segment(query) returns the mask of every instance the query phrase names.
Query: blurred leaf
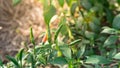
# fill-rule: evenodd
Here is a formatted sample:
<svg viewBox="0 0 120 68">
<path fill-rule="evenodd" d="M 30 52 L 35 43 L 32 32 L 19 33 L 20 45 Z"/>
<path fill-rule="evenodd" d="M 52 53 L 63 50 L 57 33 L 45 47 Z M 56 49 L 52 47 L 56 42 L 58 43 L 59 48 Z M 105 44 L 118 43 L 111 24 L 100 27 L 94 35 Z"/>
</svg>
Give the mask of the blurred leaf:
<svg viewBox="0 0 120 68">
<path fill-rule="evenodd" d="M 70 9 L 71 13 L 72 16 L 73 14 L 73 17 L 77 6 L 77 3 L 73 3 Z"/>
<path fill-rule="evenodd" d="M 33 31 L 31 27 L 30 29 L 30 39 L 33 45 L 35 45 L 35 39 L 34 41 Z"/>
<path fill-rule="evenodd" d="M 77 56 L 77 58 L 79 58 L 84 54 L 86 47 L 86 45 L 82 45 L 78 51 Z"/>
<path fill-rule="evenodd" d="M 17 56 L 18 59 L 19 57 L 20 62 L 22 60 L 24 49 L 21 49 Z"/>
<path fill-rule="evenodd" d="M 115 44 L 118 38 L 118 36 L 114 35 L 112 35 L 108 37 L 104 43 L 104 46 L 108 46 L 113 45 Z"/>
<path fill-rule="evenodd" d="M 90 2 L 88 1 L 90 0 L 81 0 L 80 3 L 85 9 L 89 10 L 92 6 Z"/>
<path fill-rule="evenodd" d="M 112 58 L 116 59 L 120 59 L 120 53 L 118 53 Z"/>
<path fill-rule="evenodd" d="M 22 0 L 12 0 L 12 2 L 14 6 L 18 5 L 21 1 Z"/>
<path fill-rule="evenodd" d="M 50 61 L 51 65 L 52 64 L 64 65 L 68 63 L 67 62 L 65 58 L 61 57 L 58 57 Z"/>
<path fill-rule="evenodd" d="M 59 49 L 57 52 L 57 56 L 59 57 L 62 56 L 62 53 Z"/>
<path fill-rule="evenodd" d="M 60 24 L 58 25 L 63 25 L 63 28 L 62 26 L 60 33 L 61 31 L 62 36 L 63 35 L 67 34 L 67 29 L 66 18 L 64 16 L 62 19 L 61 17 Z"/>
<path fill-rule="evenodd" d="M 36 68 L 35 65 L 35 60 L 32 54 L 29 53 L 30 57 L 29 61 L 30 60 L 31 60 L 30 63 L 31 61 L 31 66 L 32 68 Z"/>
<path fill-rule="evenodd" d="M 3 63 L 1 57 L 0 58 L 0 66 L 3 66 Z"/>
<path fill-rule="evenodd" d="M 101 68 L 101 66 L 97 64 L 96 63 L 95 68 Z"/>
<path fill-rule="evenodd" d="M 95 35 L 93 32 L 85 31 L 85 34 L 86 38 L 91 39 L 89 40 L 94 39 Z"/>
<path fill-rule="evenodd" d="M 49 24 L 47 26 L 47 31 L 48 35 L 47 33 L 48 37 L 48 42 L 51 43 L 51 32 Z"/>
<path fill-rule="evenodd" d="M 40 63 L 45 64 L 46 64 L 46 60 L 45 57 L 44 57 L 40 54 L 39 56 L 38 54 L 38 59 Z"/>
<path fill-rule="evenodd" d="M 48 6 L 48 8 L 44 10 L 44 19 L 46 24 L 49 25 L 51 18 L 56 14 L 56 10 L 54 6 L 53 5 L 49 5 L 51 6 Z"/>
<path fill-rule="evenodd" d="M 60 46 L 60 49 L 64 56 L 70 59 L 72 58 L 71 53 L 71 49 L 66 45 L 62 46 Z"/>
<path fill-rule="evenodd" d="M 74 41 L 69 44 L 70 46 L 75 44 L 81 41 L 81 39 L 78 39 Z"/>
<path fill-rule="evenodd" d="M 114 17 L 113 13 L 110 9 L 106 8 L 105 7 L 106 12 L 107 20 L 109 23 L 112 23 Z"/>
<path fill-rule="evenodd" d="M 64 4 L 64 0 L 58 0 L 59 3 L 62 8 Z"/>
<path fill-rule="evenodd" d="M 118 29 L 120 29 L 120 14 L 119 14 L 116 16 L 115 17 L 112 24 L 113 28 Z"/>
<path fill-rule="evenodd" d="M 84 67 L 87 68 L 95 68 L 91 65 L 87 65 L 83 64 Z"/>
<path fill-rule="evenodd" d="M 110 51 L 108 56 L 110 57 L 108 58 L 112 58 L 117 52 L 117 49 L 115 48 Z"/>
<path fill-rule="evenodd" d="M 66 0 L 67 4 L 70 6 L 72 1 L 73 0 Z"/>
<path fill-rule="evenodd" d="M 85 63 L 98 64 L 109 64 L 111 62 L 105 58 L 106 57 L 95 55 L 92 56 L 89 56 L 86 61 Z"/>
<path fill-rule="evenodd" d="M 61 29 L 63 25 L 60 25 L 56 32 L 55 33 L 54 41 L 55 39 L 55 42 Z"/>
<path fill-rule="evenodd" d="M 117 0 L 117 1 L 120 6 L 120 0 Z"/>
<path fill-rule="evenodd" d="M 94 32 L 99 32 L 101 28 L 100 27 L 100 23 L 99 19 L 95 18 L 93 18 L 91 22 L 89 24 L 90 29 Z"/>
<path fill-rule="evenodd" d="M 44 8 L 42 9 L 47 9 L 49 5 L 48 2 L 49 4 L 49 0 L 38 0 L 41 1 L 43 4 Z"/>
<path fill-rule="evenodd" d="M 18 62 L 15 58 L 8 56 L 5 57 L 10 60 L 12 62 L 19 68 L 20 68 L 20 66 Z"/>
<path fill-rule="evenodd" d="M 104 29 L 101 33 L 113 34 L 117 34 L 118 32 L 116 29 L 107 27 L 104 27 Z"/>
<path fill-rule="evenodd" d="M 67 26 L 68 35 L 70 39 L 74 39 L 73 35 L 72 34 L 71 30 L 69 26 Z"/>
</svg>

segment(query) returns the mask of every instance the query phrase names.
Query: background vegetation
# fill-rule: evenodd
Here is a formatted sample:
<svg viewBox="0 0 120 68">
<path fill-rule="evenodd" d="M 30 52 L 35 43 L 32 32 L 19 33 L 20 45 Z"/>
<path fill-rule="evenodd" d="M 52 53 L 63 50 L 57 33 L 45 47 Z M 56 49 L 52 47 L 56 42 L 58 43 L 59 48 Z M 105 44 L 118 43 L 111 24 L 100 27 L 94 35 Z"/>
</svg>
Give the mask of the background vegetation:
<svg viewBox="0 0 120 68">
<path fill-rule="evenodd" d="M 43 9 L 44 11 L 44 15 L 43 13 L 45 23 L 46 25 L 46 32 L 42 40 L 43 41 L 38 44 L 36 43 L 34 37 L 32 27 L 30 29 L 30 40 L 33 46 L 34 47 L 30 48 L 26 45 L 25 44 L 25 48 L 21 49 L 15 57 L 6 56 L 6 58 L 10 60 L 7 64 L 3 64 L 1 60 L 0 63 L 1 67 L 14 68 L 38 68 L 41 66 L 45 67 L 46 66 L 50 64 L 51 65 L 55 65 L 53 66 L 64 68 L 62 67 L 73 68 L 119 68 L 120 66 L 120 52 L 119 54 L 120 48 L 120 13 L 119 15 L 120 9 L 120 0 L 40 0 L 44 7 Z M 21 2 L 19 1 L 21 0 L 13 0 L 13 4 L 14 6 Z M 53 26 L 51 25 L 55 22 L 57 23 L 56 28 L 52 28 Z"/>
</svg>

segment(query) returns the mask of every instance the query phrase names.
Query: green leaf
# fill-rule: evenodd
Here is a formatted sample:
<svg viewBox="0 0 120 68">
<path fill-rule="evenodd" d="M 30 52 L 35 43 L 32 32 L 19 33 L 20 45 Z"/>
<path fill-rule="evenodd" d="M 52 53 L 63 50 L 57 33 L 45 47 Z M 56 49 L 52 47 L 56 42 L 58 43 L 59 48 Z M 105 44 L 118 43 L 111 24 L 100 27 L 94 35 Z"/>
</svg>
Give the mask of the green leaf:
<svg viewBox="0 0 120 68">
<path fill-rule="evenodd" d="M 68 33 L 67 30 L 66 18 L 64 16 L 62 19 L 61 17 L 60 24 L 58 25 L 63 25 L 63 27 L 62 27 L 60 32 L 63 36 L 64 35 Z"/>
<path fill-rule="evenodd" d="M 112 23 L 114 17 L 113 12 L 114 11 L 109 10 L 111 9 L 105 8 L 106 12 L 106 15 L 108 23 Z"/>
<path fill-rule="evenodd" d="M 77 54 L 77 58 L 79 58 L 84 54 L 86 47 L 86 45 L 82 45 L 79 50 Z"/>
<path fill-rule="evenodd" d="M 101 66 L 97 64 L 96 66 L 95 64 L 95 68 L 101 68 Z"/>
<path fill-rule="evenodd" d="M 93 40 L 95 36 L 96 35 L 92 32 L 86 31 L 85 32 L 86 39 L 87 38 L 91 40 L 92 39 Z"/>
<path fill-rule="evenodd" d="M 35 45 L 35 39 L 34 41 L 33 31 L 31 27 L 30 29 L 30 39 L 33 45 Z"/>
<path fill-rule="evenodd" d="M 56 14 L 56 10 L 54 6 L 52 5 L 50 5 L 50 7 L 49 5 L 47 9 L 45 9 L 44 14 L 44 19 L 46 24 L 49 25 L 51 18 Z"/>
<path fill-rule="evenodd" d="M 68 63 L 67 62 L 65 58 L 61 57 L 58 57 L 50 61 L 51 65 L 52 64 L 64 65 Z"/>
<path fill-rule="evenodd" d="M 66 45 L 62 46 L 60 46 L 60 49 L 64 56 L 70 59 L 72 58 L 71 53 L 71 49 Z"/>
<path fill-rule="evenodd" d="M 120 0 L 117 0 L 117 1 L 120 6 Z"/>
<path fill-rule="evenodd" d="M 64 0 L 58 0 L 59 3 L 62 8 L 64 4 Z"/>
<path fill-rule="evenodd" d="M 100 27 L 100 20 L 97 18 L 93 18 L 91 23 L 90 21 L 89 24 L 90 25 L 88 25 L 90 29 L 94 32 L 98 32 L 97 33 L 99 32 L 101 28 Z"/>
<path fill-rule="evenodd" d="M 81 39 L 78 39 L 74 41 L 69 44 L 69 46 L 73 45 L 81 41 Z"/>
<path fill-rule="evenodd" d="M 111 62 L 105 58 L 106 57 L 95 55 L 88 57 L 85 63 L 96 64 L 109 64 Z"/>
<path fill-rule="evenodd" d="M 3 66 L 3 63 L 1 57 L 0 60 L 0 66 Z"/>
<path fill-rule="evenodd" d="M 107 46 L 114 45 L 116 42 L 118 38 L 118 36 L 114 35 L 112 35 L 108 37 L 104 43 L 104 47 Z"/>
<path fill-rule="evenodd" d="M 31 58 L 31 66 L 32 68 L 36 68 L 35 65 L 35 60 L 32 54 L 30 54 L 30 58 L 29 61 Z"/>
<path fill-rule="evenodd" d="M 104 27 L 104 30 L 100 33 L 112 34 L 117 34 L 119 32 L 117 30 L 112 28 L 106 27 Z"/>
<path fill-rule="evenodd" d="M 70 9 L 71 13 L 72 16 L 73 14 L 73 17 L 76 9 L 76 7 L 79 5 L 77 3 L 73 3 Z"/>
<path fill-rule="evenodd" d="M 117 49 L 115 47 L 114 49 L 110 49 L 112 50 L 110 51 L 108 56 L 109 58 L 113 58 L 113 56 L 117 53 Z"/>
<path fill-rule="evenodd" d="M 120 14 L 118 14 L 114 19 L 112 24 L 113 28 L 118 29 L 120 29 Z"/>
<path fill-rule="evenodd" d="M 17 57 L 18 57 L 20 61 L 22 60 L 24 49 L 21 49 L 20 52 L 19 52 Z"/>
<path fill-rule="evenodd" d="M 71 4 L 72 0 L 66 0 L 66 1 L 69 7 Z"/>
<path fill-rule="evenodd" d="M 15 58 L 8 56 L 5 57 L 10 60 L 12 62 L 19 68 L 20 68 L 20 66 L 18 62 Z"/>
<path fill-rule="evenodd" d="M 112 58 L 116 59 L 120 59 L 120 53 L 118 53 Z"/>
<path fill-rule="evenodd" d="M 87 65 L 83 64 L 84 67 L 87 68 L 95 68 L 91 65 Z"/>
<path fill-rule="evenodd" d="M 80 2 L 83 7 L 88 10 L 92 7 L 91 2 L 90 4 L 89 0 L 81 0 Z"/>
<path fill-rule="evenodd" d="M 54 41 L 55 39 L 55 42 L 61 29 L 63 25 L 60 25 L 56 32 L 55 33 Z"/>
<path fill-rule="evenodd" d="M 22 0 L 12 0 L 12 2 L 14 6 L 18 5 L 21 1 Z"/>
<path fill-rule="evenodd" d="M 38 54 L 38 59 L 40 63 L 45 64 L 46 64 L 46 60 L 45 57 L 44 57 L 40 54 L 39 56 Z"/>
</svg>

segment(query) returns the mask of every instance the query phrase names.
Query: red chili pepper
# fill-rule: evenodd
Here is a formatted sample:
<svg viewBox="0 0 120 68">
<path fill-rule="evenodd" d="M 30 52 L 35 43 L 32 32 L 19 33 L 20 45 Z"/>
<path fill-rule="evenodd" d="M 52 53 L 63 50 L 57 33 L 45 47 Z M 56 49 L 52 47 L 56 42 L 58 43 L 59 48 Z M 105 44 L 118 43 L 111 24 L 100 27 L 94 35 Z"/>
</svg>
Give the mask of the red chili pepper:
<svg viewBox="0 0 120 68">
<path fill-rule="evenodd" d="M 42 41 L 44 44 L 47 40 L 48 39 L 47 34 L 45 34 L 42 40 Z"/>
</svg>

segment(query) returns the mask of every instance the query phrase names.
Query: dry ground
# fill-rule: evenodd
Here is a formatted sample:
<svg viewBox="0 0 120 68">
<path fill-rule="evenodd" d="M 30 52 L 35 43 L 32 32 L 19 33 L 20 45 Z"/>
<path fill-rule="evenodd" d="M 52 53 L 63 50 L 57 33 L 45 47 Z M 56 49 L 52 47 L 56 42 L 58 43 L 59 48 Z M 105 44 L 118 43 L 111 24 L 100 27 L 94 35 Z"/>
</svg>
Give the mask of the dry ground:
<svg viewBox="0 0 120 68">
<path fill-rule="evenodd" d="M 16 6 L 14 7 L 12 4 L 12 0 L 0 0 L 0 55 L 2 56 L 3 60 L 7 60 L 3 57 L 5 57 L 5 55 L 10 55 L 14 56 L 20 48 L 21 47 L 23 47 L 22 43 L 25 42 L 27 42 L 27 44 L 31 43 L 29 41 L 29 30 L 30 26 L 32 26 L 35 38 L 37 42 L 40 42 L 40 38 L 39 35 L 43 32 L 45 32 L 45 26 L 43 22 L 44 22 L 43 18 L 42 14 L 43 15 L 42 5 L 38 2 L 35 0 L 22 0 L 22 2 Z"/>
</svg>

